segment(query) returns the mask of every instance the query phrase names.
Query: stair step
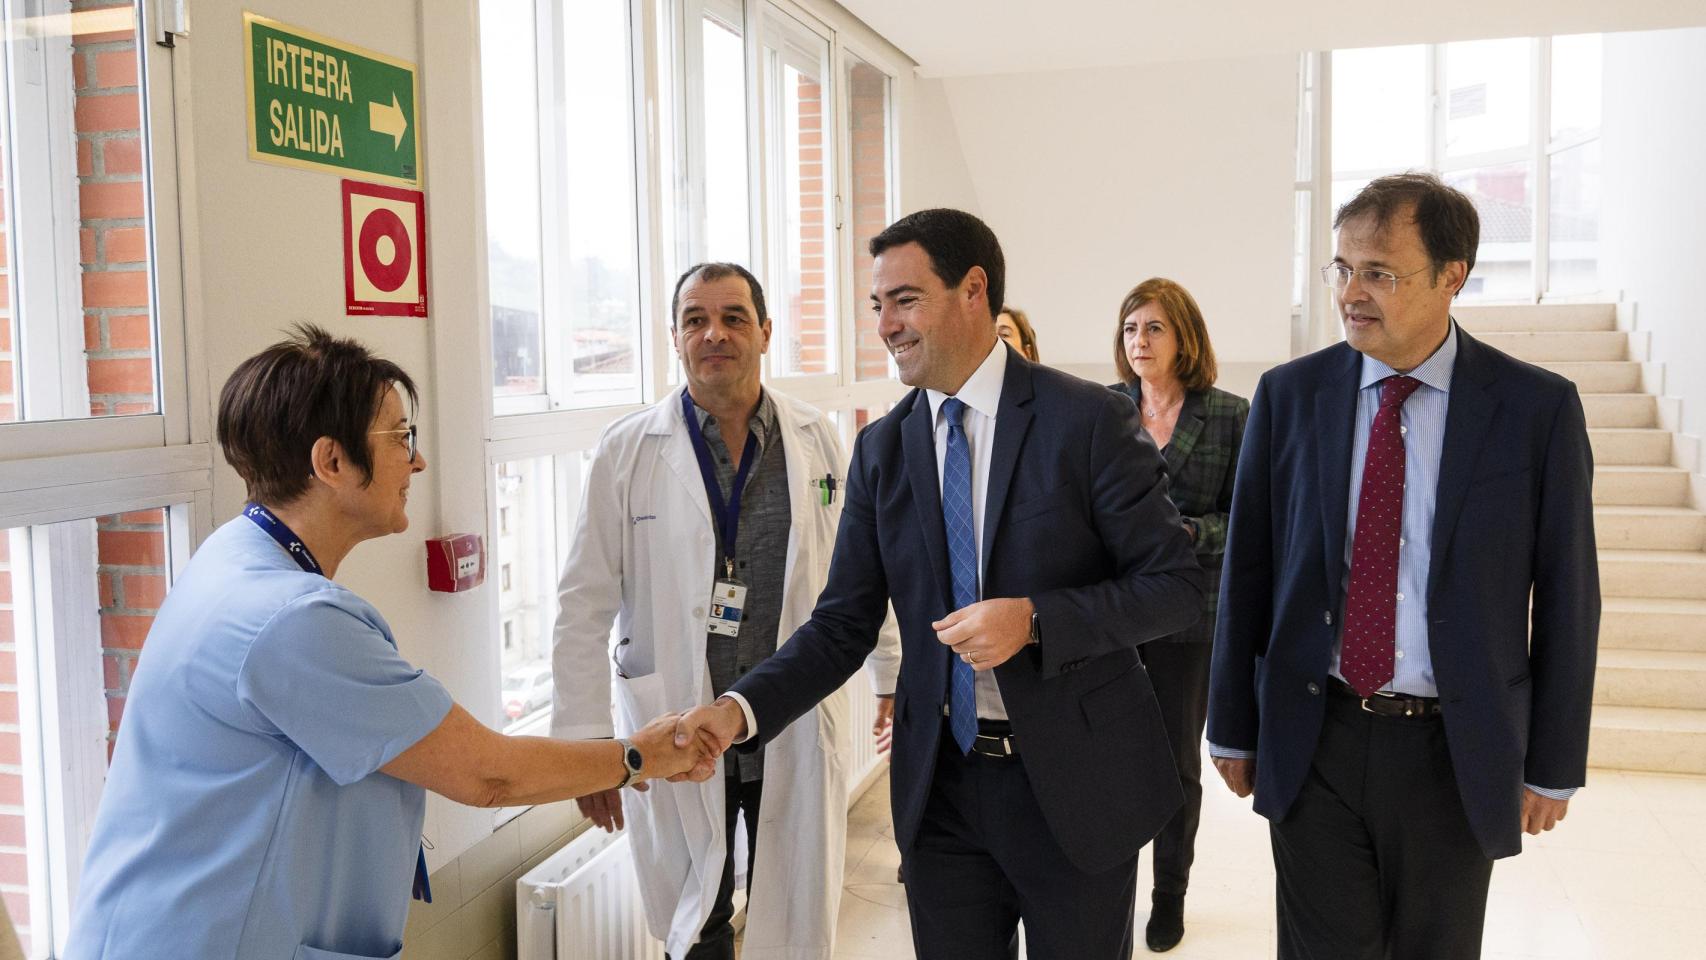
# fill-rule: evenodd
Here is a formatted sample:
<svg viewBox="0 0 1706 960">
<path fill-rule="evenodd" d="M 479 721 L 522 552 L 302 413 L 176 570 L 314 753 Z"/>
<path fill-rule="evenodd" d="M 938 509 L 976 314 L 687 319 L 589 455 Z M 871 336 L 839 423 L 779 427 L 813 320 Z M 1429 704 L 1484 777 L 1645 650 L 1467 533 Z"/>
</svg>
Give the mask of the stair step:
<svg viewBox="0 0 1706 960">
<path fill-rule="evenodd" d="M 1602 597 L 1632 597 L 1706 600 L 1706 553 L 1692 551 L 1601 550 L 1598 557 Z"/>
<path fill-rule="evenodd" d="M 1581 397 L 1587 424 L 1591 428 L 1651 428 L 1657 426 L 1657 408 L 1655 400 L 1651 395 L 1635 393 L 1583 393 Z"/>
<path fill-rule="evenodd" d="M 1507 332 L 1478 334 L 1478 339 L 1518 359 L 1534 362 L 1551 361 L 1615 361 L 1628 359 L 1627 335 L 1621 331 L 1584 331 L 1580 332 Z"/>
<path fill-rule="evenodd" d="M 1588 762 L 1590 766 L 1672 773 L 1706 774 L 1706 711 L 1622 706 L 1598 706 L 1593 709 Z"/>
<path fill-rule="evenodd" d="M 1706 513 L 1685 507 L 1598 505 L 1594 509 L 1594 522 L 1597 547 L 1604 549 L 1670 550 L 1695 551 L 1706 549 Z"/>
<path fill-rule="evenodd" d="M 1594 704 L 1706 710 L 1706 652 L 1613 649 L 1600 651 L 1595 679 Z"/>
<path fill-rule="evenodd" d="M 1630 360 L 1597 360 L 1593 361 L 1549 361 L 1538 363 L 1541 367 L 1565 377 L 1573 382 L 1580 393 L 1637 393 L 1641 391 L 1641 363 Z"/>
<path fill-rule="evenodd" d="M 1582 303 L 1578 304 L 1519 304 L 1468 306 L 1460 305 L 1453 308 L 1453 316 L 1462 326 L 1476 336 L 1489 332 L 1546 331 L 1607 331 L 1615 329 L 1615 305 L 1607 303 Z"/>
<path fill-rule="evenodd" d="M 1689 477 L 1686 471 L 1677 467 L 1604 465 L 1596 467 L 1593 488 L 1593 504 L 1598 505 L 1656 506 L 1682 507 L 1688 502 Z"/>
<path fill-rule="evenodd" d="M 1589 432 L 1590 443 L 1596 465 L 1633 465 L 1670 466 L 1672 437 L 1670 431 L 1654 428 L 1591 428 Z"/>
<path fill-rule="evenodd" d="M 1653 651 L 1673 651 L 1706 653 L 1706 601 L 1694 600 L 1607 597 L 1603 599 L 1599 643 L 1601 653 L 1611 650 L 1634 649 Z"/>
</svg>

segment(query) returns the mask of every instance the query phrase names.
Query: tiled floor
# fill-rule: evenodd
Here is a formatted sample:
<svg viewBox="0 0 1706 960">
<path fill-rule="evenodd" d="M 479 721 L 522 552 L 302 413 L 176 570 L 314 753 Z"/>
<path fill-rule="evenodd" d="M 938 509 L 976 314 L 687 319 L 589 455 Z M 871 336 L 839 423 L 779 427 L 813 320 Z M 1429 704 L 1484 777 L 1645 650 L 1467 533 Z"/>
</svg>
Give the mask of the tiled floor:
<svg viewBox="0 0 1706 960">
<path fill-rule="evenodd" d="M 1706 778 L 1591 770 L 1587 787 L 1573 800 L 1566 822 L 1542 838 L 1526 838 L 1526 853 L 1500 862 L 1494 869 L 1484 944 L 1486 958 L 1599 958 L 1706 958 Z M 1208 784 L 1191 890 L 1186 909 L 1187 936 L 1171 957 L 1247 960 L 1274 956 L 1273 879 L 1265 822 L 1215 781 Z M 899 856 L 893 845 L 886 780 L 870 790 L 851 813 L 847 855 L 847 882 L 841 908 L 836 957 L 905 960 L 913 956 L 902 887 L 894 881 Z M 1149 865 L 1146 850 L 1140 868 L 1138 926 L 1147 916 Z"/>
</svg>

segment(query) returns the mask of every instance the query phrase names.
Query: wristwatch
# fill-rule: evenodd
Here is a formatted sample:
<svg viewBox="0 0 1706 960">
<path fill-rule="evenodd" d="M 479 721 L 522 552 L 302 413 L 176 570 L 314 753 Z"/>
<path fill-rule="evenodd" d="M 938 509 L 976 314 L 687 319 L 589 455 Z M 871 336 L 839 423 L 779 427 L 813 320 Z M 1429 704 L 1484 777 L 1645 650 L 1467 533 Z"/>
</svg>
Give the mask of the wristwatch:
<svg viewBox="0 0 1706 960">
<path fill-rule="evenodd" d="M 616 785 L 617 789 L 628 786 L 632 782 L 639 777 L 643 767 L 643 757 L 640 751 L 627 739 L 617 738 L 617 742 L 623 749 L 622 757 L 625 770 L 625 777 Z"/>
</svg>

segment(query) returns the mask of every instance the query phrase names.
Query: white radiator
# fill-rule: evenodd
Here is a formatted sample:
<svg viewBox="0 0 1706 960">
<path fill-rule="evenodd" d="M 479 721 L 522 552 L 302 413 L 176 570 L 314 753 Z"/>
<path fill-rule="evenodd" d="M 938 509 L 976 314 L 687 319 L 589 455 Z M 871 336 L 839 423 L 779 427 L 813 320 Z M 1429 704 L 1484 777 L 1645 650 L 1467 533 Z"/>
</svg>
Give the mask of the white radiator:
<svg viewBox="0 0 1706 960">
<path fill-rule="evenodd" d="M 664 960 L 664 945 L 648 935 L 626 834 L 589 829 L 517 881 L 518 960 Z"/>
</svg>

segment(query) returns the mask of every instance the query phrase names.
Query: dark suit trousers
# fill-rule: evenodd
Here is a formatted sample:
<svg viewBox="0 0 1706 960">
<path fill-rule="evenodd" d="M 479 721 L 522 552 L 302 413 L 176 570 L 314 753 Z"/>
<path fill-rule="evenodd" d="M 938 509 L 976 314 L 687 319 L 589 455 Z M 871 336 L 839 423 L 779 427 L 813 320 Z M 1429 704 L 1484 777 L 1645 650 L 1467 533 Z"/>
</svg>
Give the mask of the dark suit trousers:
<svg viewBox="0 0 1706 960">
<path fill-rule="evenodd" d="M 1033 960 L 1121 960 L 1133 919 L 1137 858 L 1100 874 L 1085 874 L 1070 862 L 1045 823 L 1020 759 L 963 755 L 944 732 L 928 800 L 913 849 L 904 856 L 903 868 L 917 960 L 1007 960 L 1016 925 L 1023 918 L 1027 955 Z M 1094 791 L 1094 771 L 1086 771 L 1085 789 Z"/>
<path fill-rule="evenodd" d="M 1326 718 L 1309 775 L 1286 818 L 1270 826 L 1276 873 L 1279 955 L 1282 960 L 1460 960 L 1479 957 L 1492 864 L 1473 837 L 1458 794 L 1441 718 L 1387 718 L 1364 712 L 1354 697 L 1336 690 L 1328 694 Z"/>
<path fill-rule="evenodd" d="M 1212 657 L 1211 642 L 1175 642 L 1162 640 L 1143 644 L 1138 649 L 1159 703 L 1185 801 L 1152 843 L 1154 891 L 1182 895 L 1186 894 L 1201 811 L 1202 739 L 1206 720 L 1209 670 Z"/>
<path fill-rule="evenodd" d="M 725 863 L 717 896 L 698 941 L 686 954 L 685 960 L 735 960 L 735 932 L 732 926 L 735 871 L 735 829 L 737 815 L 744 812 L 747 829 L 748 890 L 756 858 L 756 835 L 758 830 L 762 780 L 742 783 L 734 764 L 728 764 L 730 772 L 725 775 L 725 832 L 726 852 Z"/>
</svg>

